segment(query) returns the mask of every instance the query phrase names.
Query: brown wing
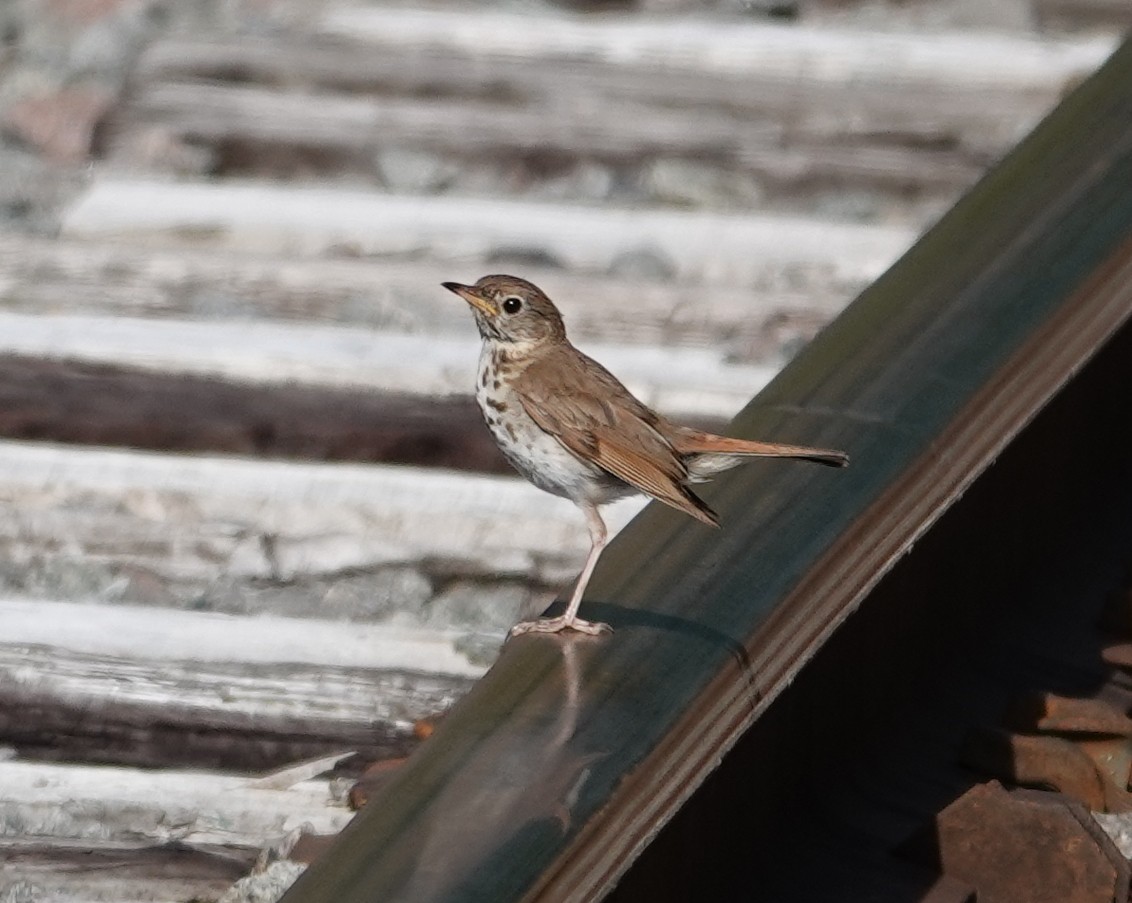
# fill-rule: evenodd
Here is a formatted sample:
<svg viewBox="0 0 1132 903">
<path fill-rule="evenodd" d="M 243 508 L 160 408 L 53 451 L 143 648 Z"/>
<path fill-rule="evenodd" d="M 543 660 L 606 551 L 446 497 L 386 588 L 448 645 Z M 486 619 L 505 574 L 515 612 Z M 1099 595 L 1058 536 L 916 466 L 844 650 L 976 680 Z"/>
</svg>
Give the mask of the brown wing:
<svg viewBox="0 0 1132 903">
<path fill-rule="evenodd" d="M 713 512 L 684 485 L 688 478 L 687 468 L 670 443 L 657 430 L 658 416 L 630 394 L 626 388 L 601 365 L 565 344 L 549 349 L 512 384 L 526 412 L 541 427 L 575 455 L 594 464 L 646 494 L 713 526 L 719 523 Z"/>
</svg>

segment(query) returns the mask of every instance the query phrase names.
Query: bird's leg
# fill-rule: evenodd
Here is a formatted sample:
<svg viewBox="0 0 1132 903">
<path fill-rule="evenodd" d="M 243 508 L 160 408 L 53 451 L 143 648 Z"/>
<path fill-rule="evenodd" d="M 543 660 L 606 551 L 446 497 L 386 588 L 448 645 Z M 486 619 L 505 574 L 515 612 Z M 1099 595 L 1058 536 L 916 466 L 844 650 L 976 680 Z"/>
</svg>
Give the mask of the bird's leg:
<svg viewBox="0 0 1132 903">
<path fill-rule="evenodd" d="M 512 637 L 531 632 L 554 633 L 570 629 L 593 635 L 612 631 L 608 624 L 587 621 L 576 616 L 585 590 L 608 539 L 607 529 L 596 504 L 579 502 L 579 506 L 585 515 L 591 538 L 591 549 L 564 614 L 558 617 L 517 623 L 508 634 Z"/>
<path fill-rule="evenodd" d="M 586 621 L 576 616 L 585 590 L 608 539 L 607 529 L 596 505 L 585 504 L 580 506 L 586 518 L 591 540 L 591 548 L 582 571 L 579 577 L 563 618 L 565 627 L 593 634 L 613 631 L 607 624 Z"/>
</svg>

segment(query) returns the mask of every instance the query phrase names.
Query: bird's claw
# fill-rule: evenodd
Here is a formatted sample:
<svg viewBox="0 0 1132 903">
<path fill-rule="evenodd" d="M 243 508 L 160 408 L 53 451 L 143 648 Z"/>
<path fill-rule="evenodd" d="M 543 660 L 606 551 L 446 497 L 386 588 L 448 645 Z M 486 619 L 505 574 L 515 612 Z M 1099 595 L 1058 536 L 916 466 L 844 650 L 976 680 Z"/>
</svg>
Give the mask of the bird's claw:
<svg viewBox="0 0 1132 903">
<path fill-rule="evenodd" d="M 600 622 L 591 622 L 577 617 L 568 620 L 564 615 L 558 617 L 517 623 L 509 632 L 509 638 L 531 633 L 557 633 L 567 630 L 573 630 L 592 636 L 596 636 L 614 632 L 608 624 Z"/>
</svg>

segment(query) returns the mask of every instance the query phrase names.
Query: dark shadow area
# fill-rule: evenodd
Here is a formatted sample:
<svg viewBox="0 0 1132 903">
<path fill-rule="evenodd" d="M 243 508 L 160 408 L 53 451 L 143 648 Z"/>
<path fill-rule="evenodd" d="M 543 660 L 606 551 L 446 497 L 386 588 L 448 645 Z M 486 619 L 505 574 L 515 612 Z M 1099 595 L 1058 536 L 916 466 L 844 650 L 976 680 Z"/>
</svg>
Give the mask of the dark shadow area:
<svg viewBox="0 0 1132 903">
<path fill-rule="evenodd" d="M 0 355 L 0 437 L 164 451 L 225 453 L 326 461 L 382 462 L 503 473 L 513 472 L 494 445 L 471 396 L 431 399 L 346 388 L 323 388 L 282 383 L 271 385 L 229 382 L 202 376 L 166 373 L 109 365 Z"/>
<path fill-rule="evenodd" d="M 489 434 L 472 396 L 433 397 L 374 392 L 370 389 L 231 382 L 213 378 L 94 363 L 0 355 L 0 438 L 36 440 L 162 451 L 236 454 L 308 460 L 386 463 L 514 475 Z M 690 424 L 700 429 L 722 429 L 723 421 L 710 418 L 692 418 Z"/>
<path fill-rule="evenodd" d="M 1132 418 L 1132 327 L 1126 325 L 1077 376 L 890 573 L 767 711 L 632 867 L 608 899 L 616 902 L 704 900 L 918 902 L 937 876 L 892 854 L 893 849 L 969 788 L 987 778 L 958 765 L 957 750 L 970 729 L 997 724 L 1009 699 L 1028 689 L 1087 696 L 1110 677 L 1099 655 L 1107 640 L 1096 625 L 1107 595 L 1125 583 L 1132 558 L 1132 471 L 1128 452 Z"/>
</svg>

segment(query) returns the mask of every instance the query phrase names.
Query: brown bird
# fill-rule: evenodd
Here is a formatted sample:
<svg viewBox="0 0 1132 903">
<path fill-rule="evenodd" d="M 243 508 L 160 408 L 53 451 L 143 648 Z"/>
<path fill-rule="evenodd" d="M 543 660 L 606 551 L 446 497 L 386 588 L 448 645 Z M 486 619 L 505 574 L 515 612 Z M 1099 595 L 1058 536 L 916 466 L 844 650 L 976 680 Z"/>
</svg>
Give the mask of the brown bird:
<svg viewBox="0 0 1132 903">
<path fill-rule="evenodd" d="M 469 303 L 483 341 L 475 395 L 492 435 L 508 460 L 522 475 L 544 491 L 572 500 L 584 513 L 591 537 L 591 550 L 563 616 L 519 623 L 509 633 L 557 632 L 568 628 L 595 635 L 611 629 L 608 625 L 584 620 L 577 615 L 583 594 L 608 537 L 598 506 L 630 494 L 643 493 L 712 526 L 719 526 L 717 515 L 688 487 L 755 456 L 797 458 L 835 466 L 846 466 L 849 457 L 840 451 L 727 438 L 671 423 L 638 400 L 605 368 L 569 343 L 559 310 L 539 288 L 522 278 L 489 274 L 470 286 L 452 282 L 441 283 Z"/>
</svg>

